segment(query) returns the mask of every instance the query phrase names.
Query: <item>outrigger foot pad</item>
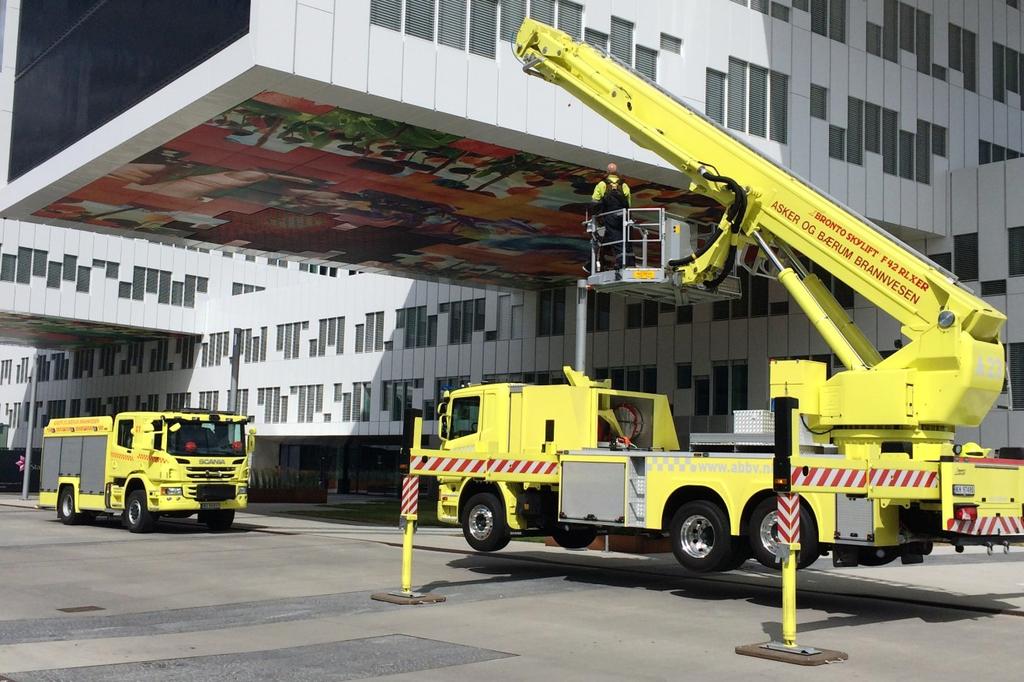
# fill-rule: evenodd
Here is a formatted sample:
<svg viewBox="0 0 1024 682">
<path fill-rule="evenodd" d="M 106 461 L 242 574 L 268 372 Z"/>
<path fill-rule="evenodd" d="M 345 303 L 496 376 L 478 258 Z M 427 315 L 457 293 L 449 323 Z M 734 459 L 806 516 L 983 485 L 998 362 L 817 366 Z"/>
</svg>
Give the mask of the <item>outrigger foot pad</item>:
<svg viewBox="0 0 1024 682">
<path fill-rule="evenodd" d="M 804 666 L 816 666 L 848 660 L 848 656 L 845 652 L 802 646 L 788 647 L 778 641 L 765 643 L 738 646 L 734 649 L 737 654 Z"/>
<path fill-rule="evenodd" d="M 399 591 L 397 592 L 387 592 L 375 593 L 371 595 L 371 599 L 399 605 L 416 605 L 446 602 L 446 597 L 441 595 L 431 593 L 403 592 Z"/>
</svg>

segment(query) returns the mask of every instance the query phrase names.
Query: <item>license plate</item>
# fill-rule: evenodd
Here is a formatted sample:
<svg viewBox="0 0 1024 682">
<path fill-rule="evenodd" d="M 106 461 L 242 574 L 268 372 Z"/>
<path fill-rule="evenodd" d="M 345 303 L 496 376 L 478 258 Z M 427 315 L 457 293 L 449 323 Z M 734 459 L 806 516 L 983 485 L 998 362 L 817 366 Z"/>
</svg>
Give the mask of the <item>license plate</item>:
<svg viewBox="0 0 1024 682">
<path fill-rule="evenodd" d="M 220 509 L 222 505 L 218 502 L 200 502 L 200 509 L 205 510 Z"/>
</svg>

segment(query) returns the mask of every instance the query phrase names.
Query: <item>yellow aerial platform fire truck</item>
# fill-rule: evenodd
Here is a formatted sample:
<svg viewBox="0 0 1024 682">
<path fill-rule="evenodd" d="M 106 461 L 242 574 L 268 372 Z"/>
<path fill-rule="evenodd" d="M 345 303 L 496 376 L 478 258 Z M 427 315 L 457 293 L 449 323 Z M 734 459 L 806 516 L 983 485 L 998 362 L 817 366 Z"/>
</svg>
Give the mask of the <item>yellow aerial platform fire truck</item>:
<svg viewBox="0 0 1024 682">
<path fill-rule="evenodd" d="M 527 72 L 560 86 L 686 174 L 691 191 L 717 201 L 724 209 L 720 225 L 701 241 L 689 224 L 658 209 L 624 211 L 622 243 L 602 244 L 599 224 L 590 222 L 596 249 L 622 249 L 619 267 L 602 271 L 596 254 L 578 300 L 578 326 L 585 329 L 586 288 L 687 303 L 734 297 L 734 268 L 779 281 L 846 369 L 828 378 L 824 364 L 811 361 L 772 362 L 769 395 L 790 414 L 753 411 L 735 414 L 735 434 L 690 434 L 688 449 L 681 450 L 665 396 L 615 390 L 566 367 L 568 385 L 536 386 L 505 384 L 472 386 L 452 391 L 439 405 L 441 449 L 412 448 L 410 473 L 439 479 L 438 517 L 461 526 L 470 545 L 485 552 L 502 548 L 513 532 L 550 534 L 565 547 L 587 546 L 599 531 L 667 533 L 679 562 L 695 571 L 729 570 L 752 555 L 767 565 L 776 565 L 776 489 L 789 488 L 802 496 L 800 566 L 830 551 L 837 566 L 921 561 L 935 543 L 1003 545 L 1024 540 L 1024 464 L 1016 447 L 997 453 L 973 443 L 956 444 L 956 427 L 979 425 L 1001 391 L 1005 369 L 1000 334 L 1006 317 L 957 282 L 956 277 L 766 157 L 611 57 L 548 26 L 527 19 L 514 46 Z M 884 359 L 804 262 L 816 263 L 901 323 L 905 344 Z M 800 446 L 792 458 L 773 457 L 782 439 Z M 576 370 L 583 370 L 581 334 L 577 334 Z"/>
<path fill-rule="evenodd" d="M 247 440 L 244 433 L 246 416 L 204 411 L 181 410 L 160 412 L 126 412 L 111 416 L 52 419 L 44 430 L 39 507 L 56 509 L 57 517 L 66 524 L 74 525 L 102 513 L 119 514 L 130 532 L 150 532 L 159 517 L 185 518 L 197 513 L 200 521 L 213 530 L 226 530 L 232 526 L 236 510 L 246 508 L 249 467 L 248 453 L 252 448 L 252 432 Z"/>
</svg>

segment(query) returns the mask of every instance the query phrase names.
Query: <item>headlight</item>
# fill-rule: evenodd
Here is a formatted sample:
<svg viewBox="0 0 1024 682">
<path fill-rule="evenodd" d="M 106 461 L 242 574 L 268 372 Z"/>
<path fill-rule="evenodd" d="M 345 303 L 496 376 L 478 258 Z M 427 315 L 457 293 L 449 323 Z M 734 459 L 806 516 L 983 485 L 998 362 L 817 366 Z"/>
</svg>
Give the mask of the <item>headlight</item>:
<svg viewBox="0 0 1024 682">
<path fill-rule="evenodd" d="M 168 496 L 181 496 L 183 491 L 181 487 L 160 487 L 161 495 Z"/>
<path fill-rule="evenodd" d="M 246 495 L 247 493 L 247 486 L 238 486 L 237 491 L 237 495 Z"/>
</svg>

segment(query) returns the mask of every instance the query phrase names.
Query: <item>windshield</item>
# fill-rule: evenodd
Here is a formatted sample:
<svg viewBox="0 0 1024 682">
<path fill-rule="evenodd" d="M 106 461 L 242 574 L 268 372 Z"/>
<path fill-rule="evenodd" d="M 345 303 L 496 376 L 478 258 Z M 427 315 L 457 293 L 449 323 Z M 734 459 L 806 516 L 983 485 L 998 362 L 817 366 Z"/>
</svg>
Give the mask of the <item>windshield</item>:
<svg viewBox="0 0 1024 682">
<path fill-rule="evenodd" d="M 168 420 L 168 428 L 175 424 L 180 424 L 180 429 L 176 431 L 168 431 L 168 452 L 172 454 L 187 455 L 212 454 L 222 454 L 231 455 L 244 453 L 242 434 L 243 424 L 236 422 L 208 422 L 177 420 Z"/>
</svg>

